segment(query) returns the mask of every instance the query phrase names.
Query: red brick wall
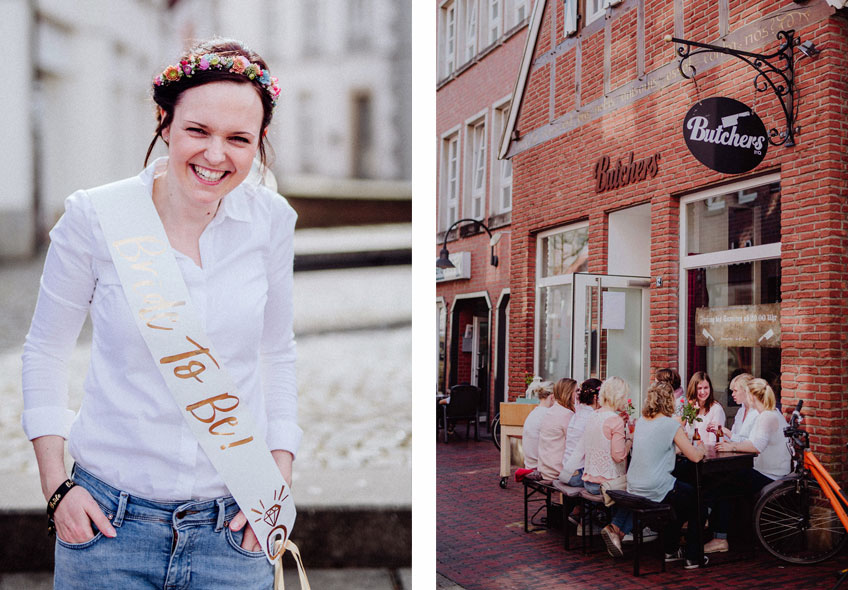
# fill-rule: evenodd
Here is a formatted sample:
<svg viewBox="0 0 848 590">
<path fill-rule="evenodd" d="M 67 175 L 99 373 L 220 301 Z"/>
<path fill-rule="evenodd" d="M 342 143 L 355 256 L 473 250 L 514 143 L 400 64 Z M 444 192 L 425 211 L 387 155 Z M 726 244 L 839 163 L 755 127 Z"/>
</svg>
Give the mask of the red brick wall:
<svg viewBox="0 0 848 590">
<path fill-rule="evenodd" d="M 457 126 L 460 130 L 460 199 L 465 197 L 466 143 L 464 126 L 469 119 L 483 112 L 486 116 L 487 137 L 486 211 L 492 211 L 490 193 L 492 154 L 498 153 L 500 136 L 493 133 L 493 105 L 511 94 L 517 80 L 527 32 L 526 26 L 502 40 L 498 45 L 482 54 L 447 80 L 442 80 L 437 87 L 436 155 L 441 160 L 441 136 Z M 492 227 L 493 233 L 504 233 L 495 250 L 500 259 L 498 268 L 490 265 L 489 237 L 485 232 L 449 241 L 448 248 L 451 253 L 470 252 L 472 261 L 471 279 L 444 282 L 437 285 L 437 296 L 444 299 L 447 309 L 447 377 L 451 372 L 451 312 L 457 296 L 473 293 L 487 293 L 492 308 L 490 330 L 490 359 L 494 359 L 497 328 L 497 305 L 503 291 L 509 287 L 510 249 L 510 228 L 507 219 L 494 228 L 491 217 L 488 213 L 482 222 Z M 471 354 L 457 352 L 457 381 L 470 380 Z M 490 361 L 489 388 L 493 397 L 495 378 L 495 363 Z M 442 246 L 444 234 L 438 233 L 435 251 L 437 257 Z M 464 322 L 460 320 L 460 339 L 465 323 L 472 322 L 469 316 Z M 441 191 L 440 166 L 437 173 L 437 185 Z M 471 216 L 468 210 L 460 212 L 461 217 Z M 463 229 L 474 226 L 469 223 L 461 225 Z M 442 202 L 437 198 L 437 210 Z M 448 381 L 447 386 L 456 384 Z"/>
<path fill-rule="evenodd" d="M 646 71 L 650 72 L 667 63 L 670 55 L 670 44 L 664 41 L 664 36 L 668 34 L 674 36 L 674 3 L 667 0 L 645 0 L 645 63 Z"/>
<path fill-rule="evenodd" d="M 614 89 L 636 78 L 637 74 L 637 8 L 633 6 L 611 24 L 611 53 L 610 88 Z"/>
<path fill-rule="evenodd" d="M 782 192 L 782 394 L 785 409 L 802 397 L 815 451 L 840 480 L 846 473 L 845 443 L 848 439 L 848 312 L 844 288 L 848 281 L 848 72 L 848 21 L 833 17 L 796 28 L 798 34 L 825 50 L 816 60 L 801 59 L 796 68 L 801 95 L 798 146 L 770 146 L 765 160 L 751 173 L 739 176 L 723 175 L 700 165 L 687 150 L 681 133 L 683 116 L 699 97 L 728 96 L 752 106 L 768 128 L 784 129 L 785 122 L 774 94 L 753 91 L 754 70 L 735 59 L 699 75 L 697 88 L 691 81 L 681 81 L 530 149 L 520 150 L 514 158 L 514 204 L 512 222 L 510 395 L 521 395 L 524 390 L 523 374 L 533 371 L 536 239 L 539 231 L 589 219 L 591 272 L 606 271 L 607 216 L 612 211 L 642 203 L 651 203 L 651 276 L 663 276 L 663 287 L 652 286 L 650 298 L 651 369 L 678 365 L 679 197 L 705 188 L 769 172 L 780 172 Z M 546 66 L 532 69 L 518 125 L 524 135 L 549 123 L 537 114 L 547 111 L 552 91 L 556 99 L 556 117 L 567 111 L 575 82 L 583 85 L 582 103 L 598 98 L 602 89 L 604 31 L 582 40 L 582 79 L 575 81 L 569 73 L 569 53 L 556 56 L 558 72 L 552 81 Z M 592 167 L 601 153 L 617 159 L 632 151 L 638 159 L 661 153 L 658 176 L 598 195 L 593 188 Z M 657 38 L 673 27 L 673 1 L 646 0 L 646 70 L 674 61 L 673 47 Z M 683 16 L 686 37 L 715 42 L 719 33 L 718 5 L 712 0 L 686 1 Z M 633 25 L 623 17 L 612 25 L 613 86 L 635 76 L 622 48 L 632 47 Z M 793 2 L 730 1 L 730 31 Z"/>
</svg>

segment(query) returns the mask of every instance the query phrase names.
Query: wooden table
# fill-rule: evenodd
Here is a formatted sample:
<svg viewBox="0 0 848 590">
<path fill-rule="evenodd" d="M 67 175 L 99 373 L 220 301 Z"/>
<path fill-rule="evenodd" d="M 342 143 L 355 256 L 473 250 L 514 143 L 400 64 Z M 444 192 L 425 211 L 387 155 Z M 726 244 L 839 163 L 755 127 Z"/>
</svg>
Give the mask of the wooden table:
<svg viewBox="0 0 848 590">
<path fill-rule="evenodd" d="M 532 410 L 536 408 L 538 404 L 528 403 L 516 403 L 500 402 L 500 488 L 506 488 L 508 479 L 511 472 L 511 451 L 509 437 L 521 438 L 523 433 L 523 425 L 526 418 Z"/>
<path fill-rule="evenodd" d="M 753 460 L 757 453 L 732 452 L 728 451 L 724 452 L 717 451 L 715 445 L 705 445 L 706 453 L 703 460 L 694 464 L 682 455 L 678 455 L 674 475 L 684 481 L 694 486 L 696 493 L 697 513 L 699 521 L 696 525 L 696 534 L 699 563 L 703 561 L 703 524 L 699 519 L 703 512 L 703 496 L 704 488 L 708 487 L 738 484 L 738 474 L 753 468 Z M 746 495 L 748 490 L 740 490 Z M 694 526 L 690 521 L 689 526 Z"/>
</svg>

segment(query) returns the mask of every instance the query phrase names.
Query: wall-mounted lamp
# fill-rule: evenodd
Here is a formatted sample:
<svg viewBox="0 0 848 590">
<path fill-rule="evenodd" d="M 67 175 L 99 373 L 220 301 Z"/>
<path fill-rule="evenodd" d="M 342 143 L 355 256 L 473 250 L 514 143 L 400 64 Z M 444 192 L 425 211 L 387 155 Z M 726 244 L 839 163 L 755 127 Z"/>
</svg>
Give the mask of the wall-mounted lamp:
<svg viewBox="0 0 848 590">
<path fill-rule="evenodd" d="M 815 58 L 820 52 L 815 46 L 812 41 L 807 40 L 802 43 L 798 46 L 799 51 L 805 56 L 809 58 Z"/>
<path fill-rule="evenodd" d="M 466 222 L 472 222 L 486 231 L 490 238 L 491 257 L 490 264 L 496 268 L 498 265 L 498 258 L 494 253 L 494 246 L 500 241 L 501 234 L 493 235 L 487 226 L 478 220 L 470 218 L 465 218 L 457 221 L 452 224 L 445 233 L 443 245 L 436 263 L 437 268 L 454 268 L 454 264 L 449 260 L 449 252 L 447 248 L 447 242 L 450 231 L 461 223 Z"/>
</svg>

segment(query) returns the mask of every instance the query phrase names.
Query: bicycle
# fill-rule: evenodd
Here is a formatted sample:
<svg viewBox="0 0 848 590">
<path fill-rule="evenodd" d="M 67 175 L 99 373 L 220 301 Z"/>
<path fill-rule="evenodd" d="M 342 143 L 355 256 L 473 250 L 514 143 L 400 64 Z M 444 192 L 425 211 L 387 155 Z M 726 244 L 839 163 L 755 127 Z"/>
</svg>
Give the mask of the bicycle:
<svg viewBox="0 0 848 590">
<path fill-rule="evenodd" d="M 490 429 L 491 437 L 497 449 L 500 450 L 501 446 L 500 435 L 500 413 L 496 413 L 490 425 Z"/>
<path fill-rule="evenodd" d="M 803 401 L 799 401 L 784 432 L 787 438 L 792 458 L 792 473 L 768 485 L 763 489 L 754 511 L 755 532 L 764 548 L 775 557 L 790 563 L 809 564 L 821 562 L 839 553 L 848 541 L 848 503 L 839 486 L 809 449 L 809 434 L 800 427 Z M 837 586 L 845 579 L 847 570 L 843 570 Z"/>
</svg>

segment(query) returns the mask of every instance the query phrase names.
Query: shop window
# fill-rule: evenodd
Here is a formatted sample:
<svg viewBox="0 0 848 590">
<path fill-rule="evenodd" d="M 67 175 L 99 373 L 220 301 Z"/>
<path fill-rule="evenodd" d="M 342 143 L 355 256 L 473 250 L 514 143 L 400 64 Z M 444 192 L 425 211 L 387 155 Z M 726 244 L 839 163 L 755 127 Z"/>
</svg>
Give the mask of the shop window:
<svg viewBox="0 0 848 590">
<path fill-rule="evenodd" d="M 448 77 L 454 72 L 456 65 L 456 45 L 457 41 L 456 18 L 456 1 L 450 1 L 443 4 L 440 11 L 439 35 L 442 54 L 441 68 L 442 77 Z"/>
<path fill-rule="evenodd" d="M 485 120 L 481 120 L 467 126 L 467 152 L 465 160 L 467 169 L 467 185 L 470 190 L 465 190 L 469 198 L 468 214 L 475 219 L 482 219 L 485 215 L 486 145 Z"/>
<path fill-rule="evenodd" d="M 588 224 L 545 232 L 539 236 L 537 244 L 537 332 L 537 372 L 543 379 L 552 380 L 571 375 L 572 371 L 572 276 L 574 272 L 586 272 L 588 268 Z"/>
<path fill-rule="evenodd" d="M 742 371 L 767 379 L 780 400 L 781 336 L 780 185 L 777 176 L 745 182 L 704 195 L 697 195 L 683 200 L 681 292 L 682 304 L 682 351 L 687 377 L 697 371 L 705 371 L 710 375 L 718 400 L 730 410 L 734 404 L 728 390 L 730 380 Z"/>
<path fill-rule="evenodd" d="M 447 230 L 459 217 L 459 134 L 456 132 L 445 137 L 442 142 L 442 196 L 443 212 L 441 217 L 442 221 L 442 229 Z"/>
<path fill-rule="evenodd" d="M 491 200 L 493 213 L 504 213 L 510 211 L 512 207 L 512 162 L 508 159 L 498 160 L 498 148 L 492 147 L 492 179 Z M 492 146 L 499 146 L 502 140 L 508 122 L 510 103 L 506 102 L 494 107 Z"/>
</svg>

